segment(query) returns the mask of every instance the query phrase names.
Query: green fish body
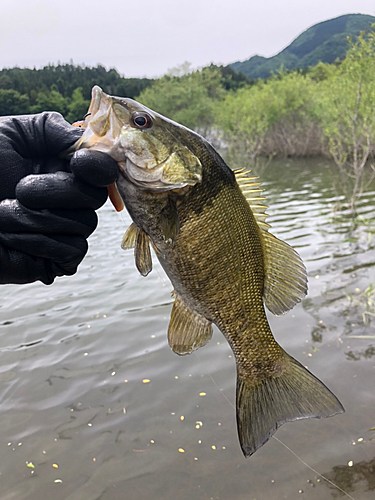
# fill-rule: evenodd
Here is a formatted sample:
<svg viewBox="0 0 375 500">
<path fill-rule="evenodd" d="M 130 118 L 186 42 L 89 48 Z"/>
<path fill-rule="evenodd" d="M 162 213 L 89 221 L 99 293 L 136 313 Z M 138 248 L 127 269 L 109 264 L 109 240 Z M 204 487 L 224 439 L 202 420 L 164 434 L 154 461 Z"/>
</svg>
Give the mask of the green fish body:
<svg viewBox="0 0 375 500">
<path fill-rule="evenodd" d="M 286 422 L 311 417 L 327 417 L 344 411 L 342 405 L 326 386 L 283 350 L 273 337 L 264 309 L 264 302 L 273 314 L 281 314 L 289 310 L 306 295 L 307 285 L 306 270 L 299 256 L 292 248 L 269 233 L 260 185 L 244 171 L 233 172 L 208 142 L 194 132 L 157 114 L 132 100 L 109 97 L 95 86 L 85 133 L 77 147 L 91 147 L 111 154 L 119 163 L 121 174 L 117 182 L 117 188 L 133 221 L 122 242 L 123 249 L 134 247 L 136 266 L 143 276 L 152 270 L 150 244 L 173 285 L 175 298 L 168 330 L 169 346 L 179 355 L 188 354 L 206 344 L 212 336 L 212 324 L 216 324 L 226 338 L 234 354 L 237 368 L 237 386 L 236 403 L 238 432 L 241 448 L 247 458 L 270 438 L 279 426 Z"/>
</svg>

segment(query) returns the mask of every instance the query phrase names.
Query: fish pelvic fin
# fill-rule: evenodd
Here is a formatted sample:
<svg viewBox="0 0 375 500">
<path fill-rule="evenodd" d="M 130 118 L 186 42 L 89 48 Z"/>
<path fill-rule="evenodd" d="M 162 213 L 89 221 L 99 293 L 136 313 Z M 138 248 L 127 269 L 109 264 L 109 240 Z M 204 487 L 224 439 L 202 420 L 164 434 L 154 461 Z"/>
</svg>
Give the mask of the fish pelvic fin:
<svg viewBox="0 0 375 500">
<path fill-rule="evenodd" d="M 152 268 L 152 259 L 150 249 L 150 238 L 143 230 L 132 223 L 127 230 L 124 235 L 121 244 L 121 248 L 124 250 L 134 248 L 135 262 L 138 270 L 142 276 L 147 276 L 151 272 Z"/>
<path fill-rule="evenodd" d="M 286 422 L 308 418 L 314 418 L 329 417 L 345 411 L 339 400 L 328 388 L 297 361 L 285 353 L 287 358 L 284 369 L 281 374 L 271 377 L 266 377 L 260 380 L 245 380 L 238 375 L 236 397 L 237 426 L 240 445 L 243 453 L 246 458 L 250 456 L 259 448 L 268 441 L 279 427 Z"/>
<path fill-rule="evenodd" d="M 125 250 L 135 248 L 137 235 L 137 227 L 133 222 L 128 228 L 125 233 L 122 239 L 121 246 L 122 249 Z"/>
<path fill-rule="evenodd" d="M 212 323 L 201 315 L 188 307 L 182 299 L 177 296 L 172 309 L 171 318 L 168 330 L 168 341 L 171 348 L 177 355 L 187 355 L 208 343 L 212 336 Z"/>
</svg>

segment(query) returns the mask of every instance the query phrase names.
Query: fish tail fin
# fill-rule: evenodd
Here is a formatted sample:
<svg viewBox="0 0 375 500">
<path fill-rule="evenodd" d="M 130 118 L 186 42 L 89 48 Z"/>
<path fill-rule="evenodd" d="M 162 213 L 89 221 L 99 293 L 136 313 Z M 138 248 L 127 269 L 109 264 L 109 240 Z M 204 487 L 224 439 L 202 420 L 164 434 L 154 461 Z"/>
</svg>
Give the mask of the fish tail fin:
<svg viewBox="0 0 375 500">
<path fill-rule="evenodd" d="M 297 361 L 285 353 L 286 357 L 283 372 L 274 376 L 254 380 L 238 377 L 237 382 L 236 407 L 237 413 L 237 425 L 240 444 L 244 455 L 248 457 L 269 440 L 278 428 L 285 422 L 314 417 L 318 418 L 332 416 L 345 411 L 338 399 L 328 388 Z"/>
</svg>

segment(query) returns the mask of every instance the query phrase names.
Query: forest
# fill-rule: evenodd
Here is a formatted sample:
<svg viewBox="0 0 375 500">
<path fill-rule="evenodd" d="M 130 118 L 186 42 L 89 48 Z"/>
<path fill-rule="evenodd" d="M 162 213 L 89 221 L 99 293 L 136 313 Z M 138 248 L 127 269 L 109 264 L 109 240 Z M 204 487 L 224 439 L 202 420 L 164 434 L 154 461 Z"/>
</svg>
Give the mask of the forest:
<svg viewBox="0 0 375 500">
<path fill-rule="evenodd" d="M 188 63 L 172 69 L 160 79 L 126 79 L 113 69 L 108 70 L 100 66 L 93 68 L 70 65 L 48 66 L 40 70 L 14 68 L 0 70 L 0 115 L 34 113 L 50 110 L 60 111 L 70 123 L 81 119 L 88 109 L 91 89 L 94 84 L 100 85 L 106 93 L 134 98 L 150 108 L 200 133 L 224 148 L 232 168 L 245 160 L 249 164 L 259 157 L 302 157 L 323 155 L 334 160 L 341 170 L 357 180 L 353 192 L 360 191 L 364 168 L 375 168 L 371 165 L 375 149 L 375 32 L 371 31 L 349 41 L 345 60 L 331 64 L 321 62 L 315 66 L 291 71 L 279 70 L 265 80 L 253 80 L 229 67 L 211 65 L 199 70 L 192 70 Z"/>
</svg>

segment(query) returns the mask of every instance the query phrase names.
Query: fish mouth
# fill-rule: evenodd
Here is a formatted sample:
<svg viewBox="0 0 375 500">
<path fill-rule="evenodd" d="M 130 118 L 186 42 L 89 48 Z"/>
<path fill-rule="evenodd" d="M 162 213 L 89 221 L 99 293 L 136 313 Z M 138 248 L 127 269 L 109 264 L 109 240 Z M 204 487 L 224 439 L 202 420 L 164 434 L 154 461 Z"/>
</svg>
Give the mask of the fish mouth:
<svg viewBox="0 0 375 500">
<path fill-rule="evenodd" d="M 103 96 L 105 95 L 102 89 L 97 85 L 96 85 L 92 88 L 91 95 L 91 100 L 89 108 L 85 118 L 90 115 L 93 116 L 97 113 L 100 107 L 101 101 Z"/>
<path fill-rule="evenodd" d="M 130 182 L 140 188 L 146 190 L 159 192 L 182 188 L 190 184 L 187 182 L 183 182 L 173 183 L 164 178 L 164 169 L 171 156 L 171 155 L 162 162 L 150 169 L 145 169 L 138 166 L 127 157 L 125 162 L 120 162 L 118 163 L 121 174 Z"/>
</svg>

